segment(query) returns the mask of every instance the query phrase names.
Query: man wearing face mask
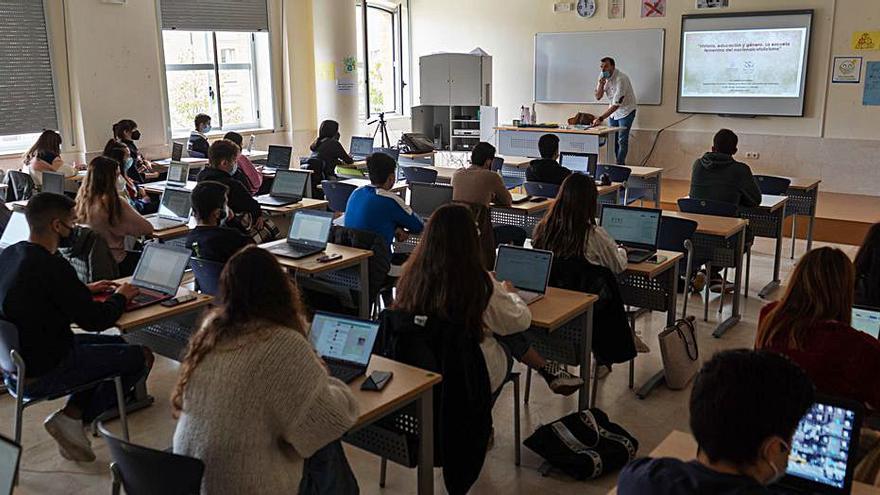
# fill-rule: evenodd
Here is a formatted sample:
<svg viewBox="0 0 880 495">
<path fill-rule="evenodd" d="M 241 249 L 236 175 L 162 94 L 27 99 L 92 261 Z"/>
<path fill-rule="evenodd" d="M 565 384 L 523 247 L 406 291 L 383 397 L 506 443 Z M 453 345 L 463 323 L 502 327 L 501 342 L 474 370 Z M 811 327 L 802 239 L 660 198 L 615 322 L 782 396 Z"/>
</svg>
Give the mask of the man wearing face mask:
<svg viewBox="0 0 880 495">
<path fill-rule="evenodd" d="M 86 285 L 80 282 L 72 266 L 56 253 L 57 249 L 71 245 L 75 221 L 72 200 L 62 195 L 41 192 L 30 200 L 26 213 L 30 231 L 29 239 L 6 248 L 0 256 L 0 318 L 15 324 L 19 331 L 19 349 L 27 366 L 28 377 L 24 385 L 26 395 L 40 397 L 85 384 L 113 373 L 121 373 L 124 387 L 129 390 L 148 373 L 153 361 L 153 354 L 144 347 L 127 344 L 120 336 L 75 334 L 70 330 L 73 322 L 87 332 L 100 332 L 112 327 L 122 314 L 128 301 L 137 295 L 138 289 L 126 283 L 118 285 L 105 281 Z M 117 403 L 113 383 L 104 383 L 95 388 L 75 393 L 70 396 L 65 407 L 49 416 L 44 423 L 45 428 L 58 443 L 61 455 L 70 460 L 90 462 L 96 459 L 83 427 Z M 113 292 L 105 302 L 94 302 L 93 294 Z"/>
<path fill-rule="evenodd" d="M 781 355 L 764 351 L 732 350 L 718 353 L 703 366 L 694 383 L 690 400 L 690 427 L 699 447 L 697 459 L 689 462 L 668 458 L 653 459 L 645 458 L 634 461 L 621 471 L 618 487 L 619 495 L 678 495 L 701 494 L 728 495 L 751 495 L 776 493 L 771 486 L 785 474 L 793 436 L 801 419 L 814 402 L 814 387 L 803 370 Z"/>
<path fill-rule="evenodd" d="M 206 114 L 200 113 L 194 119 L 194 129 L 191 133 L 189 140 L 189 148 L 190 156 L 198 158 L 207 158 L 209 150 L 209 143 L 207 139 L 207 135 L 212 129 L 210 116 Z"/>
<path fill-rule="evenodd" d="M 628 149 L 629 135 L 636 115 L 637 101 L 630 79 L 626 74 L 616 68 L 614 59 L 610 57 L 601 58 L 601 72 L 595 92 L 596 100 L 601 100 L 607 96 L 610 101 L 608 108 L 593 121 L 593 125 L 601 125 L 604 120 L 609 118 L 609 126 L 623 128 L 617 132 L 617 139 L 614 144 L 615 146 L 616 164 L 625 166 Z"/>
<path fill-rule="evenodd" d="M 254 242 L 236 229 L 225 227 L 226 221 L 233 217 L 227 205 L 228 187 L 221 183 L 212 181 L 205 181 L 196 185 L 191 194 L 191 198 L 193 213 L 197 221 L 197 226 L 188 233 L 186 240 L 186 247 L 193 250 L 195 256 L 201 259 L 221 263 L 226 263 L 230 257 L 244 247 Z"/>
</svg>

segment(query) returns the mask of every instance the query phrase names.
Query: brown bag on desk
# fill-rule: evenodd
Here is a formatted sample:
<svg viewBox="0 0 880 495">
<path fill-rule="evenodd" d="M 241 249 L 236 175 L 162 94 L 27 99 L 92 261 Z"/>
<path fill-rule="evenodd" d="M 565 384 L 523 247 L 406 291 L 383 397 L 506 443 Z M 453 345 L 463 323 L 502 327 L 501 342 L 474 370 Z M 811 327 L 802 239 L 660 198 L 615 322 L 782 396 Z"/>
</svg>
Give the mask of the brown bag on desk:
<svg viewBox="0 0 880 495">
<path fill-rule="evenodd" d="M 578 112 L 576 115 L 568 119 L 568 125 L 591 125 L 596 116 L 588 113 Z"/>
<path fill-rule="evenodd" d="M 685 388 L 698 371 L 700 367 L 699 353 L 695 334 L 694 317 L 691 316 L 685 319 L 679 319 L 672 325 L 663 330 L 658 336 L 666 383 L 670 389 L 677 390 Z"/>
</svg>

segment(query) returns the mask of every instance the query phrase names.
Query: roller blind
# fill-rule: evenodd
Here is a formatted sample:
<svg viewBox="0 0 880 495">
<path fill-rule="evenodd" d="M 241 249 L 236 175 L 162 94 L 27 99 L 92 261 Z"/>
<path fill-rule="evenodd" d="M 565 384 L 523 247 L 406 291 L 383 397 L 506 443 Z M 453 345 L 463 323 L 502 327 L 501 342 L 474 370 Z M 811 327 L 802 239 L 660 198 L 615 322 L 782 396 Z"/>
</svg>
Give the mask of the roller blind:
<svg viewBox="0 0 880 495">
<path fill-rule="evenodd" d="M 0 135 L 10 135 L 34 133 L 47 129 L 58 129 L 58 123 L 50 51 L 43 0 L 0 0 Z"/>
<path fill-rule="evenodd" d="M 163 29 L 172 29 L 188 31 L 226 31 L 247 32 L 268 31 L 268 13 L 267 0 L 161 0 L 161 20 Z"/>
</svg>

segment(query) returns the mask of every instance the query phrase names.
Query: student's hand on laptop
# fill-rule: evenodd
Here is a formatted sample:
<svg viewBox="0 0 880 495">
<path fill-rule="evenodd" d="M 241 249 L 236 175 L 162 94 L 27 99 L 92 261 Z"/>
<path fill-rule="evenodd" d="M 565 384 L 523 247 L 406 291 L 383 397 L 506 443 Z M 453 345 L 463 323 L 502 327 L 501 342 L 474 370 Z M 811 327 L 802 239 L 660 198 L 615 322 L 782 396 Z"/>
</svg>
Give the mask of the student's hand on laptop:
<svg viewBox="0 0 880 495">
<path fill-rule="evenodd" d="M 518 291 L 514 285 L 509 281 L 503 281 L 502 284 L 503 288 L 509 293 L 518 293 Z"/>
<path fill-rule="evenodd" d="M 395 239 L 399 242 L 403 242 L 409 239 L 409 234 L 401 228 L 397 228 L 395 231 Z"/>
<path fill-rule="evenodd" d="M 87 285 L 92 294 L 97 294 L 114 291 L 118 287 L 117 283 L 110 281 L 105 280 L 101 281 L 95 282 Z"/>
<path fill-rule="evenodd" d="M 139 289 L 136 287 L 128 283 L 122 283 L 116 288 L 115 293 L 123 295 L 127 301 L 130 301 L 139 294 Z"/>
</svg>

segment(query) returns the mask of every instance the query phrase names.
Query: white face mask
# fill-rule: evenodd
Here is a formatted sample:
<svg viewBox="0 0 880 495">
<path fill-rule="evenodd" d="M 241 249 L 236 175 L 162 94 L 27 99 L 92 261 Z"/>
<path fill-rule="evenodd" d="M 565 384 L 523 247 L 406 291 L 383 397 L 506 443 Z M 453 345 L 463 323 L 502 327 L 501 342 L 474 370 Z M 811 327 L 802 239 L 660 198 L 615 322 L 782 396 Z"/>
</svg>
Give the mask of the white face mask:
<svg viewBox="0 0 880 495">
<path fill-rule="evenodd" d="M 773 485 L 780 481 L 786 474 L 785 470 L 780 470 L 774 463 L 769 460 L 764 459 L 770 467 L 773 472 L 773 474 L 770 479 L 766 480 L 763 484 L 767 486 Z M 785 451 L 790 451 L 790 447 L 784 442 L 781 444 L 785 447 Z"/>
</svg>

